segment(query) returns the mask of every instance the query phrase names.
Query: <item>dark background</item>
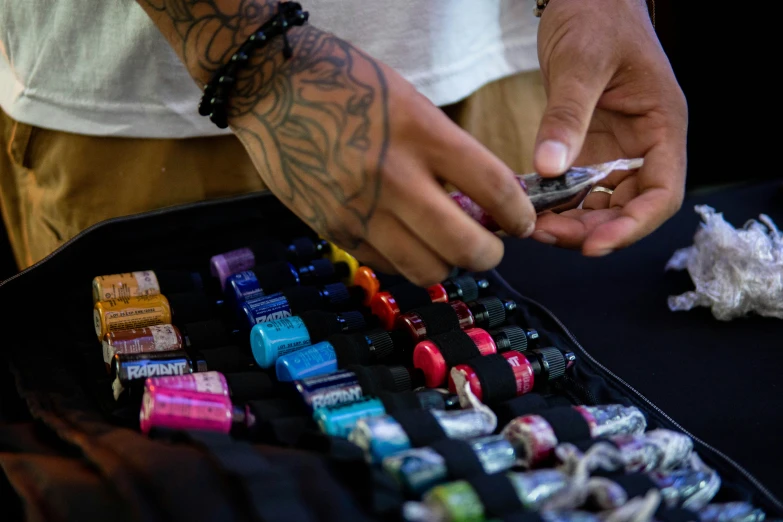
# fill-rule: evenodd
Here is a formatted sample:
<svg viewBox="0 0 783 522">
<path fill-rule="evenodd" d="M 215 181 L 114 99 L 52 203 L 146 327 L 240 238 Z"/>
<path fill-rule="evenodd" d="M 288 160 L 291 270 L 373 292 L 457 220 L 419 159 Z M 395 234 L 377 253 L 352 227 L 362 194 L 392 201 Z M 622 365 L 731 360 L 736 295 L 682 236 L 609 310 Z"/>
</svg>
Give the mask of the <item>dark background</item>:
<svg viewBox="0 0 783 522">
<path fill-rule="evenodd" d="M 759 9 L 743 7 L 739 4 L 656 0 L 658 35 L 688 100 L 690 121 L 688 150 L 689 156 L 688 189 L 697 190 L 740 181 L 745 182 L 772 177 L 776 170 L 764 167 L 763 162 L 776 160 L 776 145 L 772 141 L 776 126 L 767 122 L 763 125 L 753 124 L 762 108 L 762 115 L 767 116 L 775 106 L 772 102 L 762 106 L 762 101 L 776 99 L 772 92 L 777 84 L 766 79 L 774 70 L 766 68 L 753 69 L 751 60 L 763 59 L 769 51 L 764 41 L 764 34 L 775 35 L 765 27 L 764 15 Z M 4 228 L 0 232 L 0 281 L 16 272 L 16 267 L 7 245 Z"/>
</svg>

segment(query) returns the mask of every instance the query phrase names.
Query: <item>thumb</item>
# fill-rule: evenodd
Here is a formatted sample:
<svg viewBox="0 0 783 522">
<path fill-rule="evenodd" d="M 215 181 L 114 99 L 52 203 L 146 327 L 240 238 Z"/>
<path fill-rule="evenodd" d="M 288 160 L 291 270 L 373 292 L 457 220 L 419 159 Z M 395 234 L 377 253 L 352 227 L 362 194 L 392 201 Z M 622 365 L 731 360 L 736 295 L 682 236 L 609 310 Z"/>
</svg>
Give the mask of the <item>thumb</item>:
<svg viewBox="0 0 783 522">
<path fill-rule="evenodd" d="M 597 103 L 602 94 L 606 84 L 595 77 L 595 73 L 574 68 L 563 67 L 549 79 L 548 101 L 542 119 L 537 137 L 534 155 L 534 165 L 537 172 L 544 176 L 555 176 L 563 173 L 573 164 L 580 152 Z"/>
</svg>

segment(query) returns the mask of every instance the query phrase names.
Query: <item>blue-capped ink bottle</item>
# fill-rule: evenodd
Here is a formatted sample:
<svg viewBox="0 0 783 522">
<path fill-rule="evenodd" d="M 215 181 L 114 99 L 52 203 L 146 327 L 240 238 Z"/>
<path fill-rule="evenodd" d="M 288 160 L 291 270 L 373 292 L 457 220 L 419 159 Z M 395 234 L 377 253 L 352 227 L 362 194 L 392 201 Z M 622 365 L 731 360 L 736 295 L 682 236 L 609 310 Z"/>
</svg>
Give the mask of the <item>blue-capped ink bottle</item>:
<svg viewBox="0 0 783 522">
<path fill-rule="evenodd" d="M 280 357 L 319 342 L 334 334 L 360 330 L 366 326 L 365 318 L 360 312 L 352 311 L 338 314 L 314 310 L 294 316 L 256 324 L 250 331 L 250 339 L 251 349 L 257 364 L 263 368 L 271 368 Z"/>
<path fill-rule="evenodd" d="M 286 382 L 329 374 L 338 370 L 338 363 L 334 348 L 329 341 L 324 341 L 283 356 L 277 359 L 275 367 L 278 381 Z"/>
<path fill-rule="evenodd" d="M 239 306 L 240 320 L 244 321 L 250 329 L 254 325 L 259 323 L 300 314 L 307 311 L 316 310 L 337 311 L 355 308 L 362 299 L 341 283 L 332 283 L 321 287 L 309 286 L 290 287 L 280 292 L 247 300 Z"/>
<path fill-rule="evenodd" d="M 325 341 L 288 355 L 279 358 L 276 364 L 276 370 L 279 381 L 289 381 L 322 375 L 356 364 L 365 366 L 379 362 L 404 364 L 405 354 L 412 351 L 413 344 L 403 332 L 376 330 L 368 333 L 342 334 L 331 336 Z"/>
<path fill-rule="evenodd" d="M 285 262 L 281 262 L 258 265 L 231 276 L 226 279 L 225 289 L 227 301 L 238 304 L 249 298 L 257 297 L 260 290 L 264 295 L 277 292 L 285 288 L 302 285 L 314 285 L 338 282 L 348 273 L 349 269 L 345 263 L 333 263 L 326 259 L 315 259 L 309 263 L 298 266 Z"/>
<path fill-rule="evenodd" d="M 347 438 L 359 420 L 369 417 L 381 416 L 385 414 L 385 410 L 380 400 L 372 398 L 357 401 L 349 404 L 332 407 L 321 408 L 315 411 L 313 417 L 321 430 L 325 434 L 343 438 Z"/>
</svg>

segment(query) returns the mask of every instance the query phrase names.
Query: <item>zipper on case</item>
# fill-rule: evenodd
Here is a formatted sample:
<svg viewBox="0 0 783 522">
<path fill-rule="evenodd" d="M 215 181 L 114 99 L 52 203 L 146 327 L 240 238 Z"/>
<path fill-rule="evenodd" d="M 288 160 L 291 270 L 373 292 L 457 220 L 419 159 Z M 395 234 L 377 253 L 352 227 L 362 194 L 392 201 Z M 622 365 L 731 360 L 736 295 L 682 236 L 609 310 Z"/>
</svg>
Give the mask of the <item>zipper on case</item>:
<svg viewBox="0 0 783 522">
<path fill-rule="evenodd" d="M 535 306 L 546 314 L 557 324 L 592 367 L 611 379 L 614 383 L 651 409 L 672 426 L 692 439 L 694 443 L 709 451 L 715 457 L 732 467 L 750 482 L 766 500 L 776 507 L 779 511 L 783 511 L 783 503 L 749 472 L 738 463 L 722 452 L 694 435 L 684 428 L 656 405 L 637 390 L 598 361 L 581 345 L 574 335 L 563 323 L 558 317 L 545 306 L 538 302 L 522 295 L 517 291 L 496 271 L 490 272 L 498 283 L 511 293 L 516 302 L 525 302 Z"/>
</svg>

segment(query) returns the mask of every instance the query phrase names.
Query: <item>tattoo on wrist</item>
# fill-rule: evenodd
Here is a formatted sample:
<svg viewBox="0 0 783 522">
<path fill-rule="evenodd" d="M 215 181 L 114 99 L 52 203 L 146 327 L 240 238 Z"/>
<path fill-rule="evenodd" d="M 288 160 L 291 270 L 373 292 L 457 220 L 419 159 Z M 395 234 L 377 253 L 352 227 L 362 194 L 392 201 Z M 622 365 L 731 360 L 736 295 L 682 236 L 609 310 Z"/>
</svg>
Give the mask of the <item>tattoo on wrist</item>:
<svg viewBox="0 0 783 522">
<path fill-rule="evenodd" d="M 248 150 L 253 161 L 269 188 L 312 227 L 327 238 L 349 249 L 357 248 L 363 241 L 380 196 L 381 182 L 380 174 L 389 140 L 387 86 L 383 71 L 373 59 L 339 38 L 308 25 L 291 30 L 287 35 L 295 54 L 287 61 L 282 56 L 283 39 L 277 39 L 251 55 L 249 63 L 238 75 L 230 97 L 229 116 L 232 128 Z M 276 12 L 276 2 L 203 0 L 138 0 L 169 17 L 182 41 L 181 54 L 191 73 L 211 77 L 252 33 Z"/>
</svg>

